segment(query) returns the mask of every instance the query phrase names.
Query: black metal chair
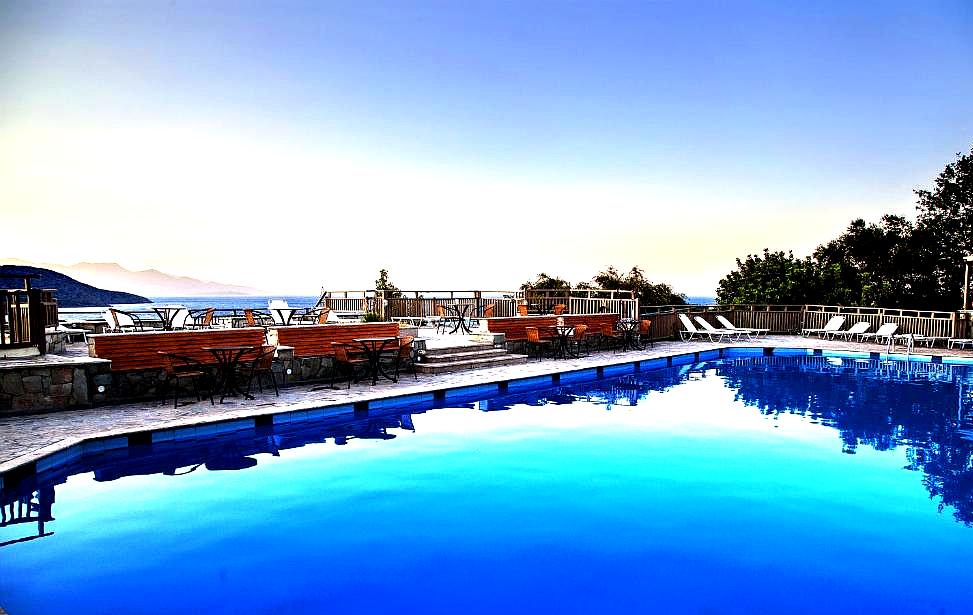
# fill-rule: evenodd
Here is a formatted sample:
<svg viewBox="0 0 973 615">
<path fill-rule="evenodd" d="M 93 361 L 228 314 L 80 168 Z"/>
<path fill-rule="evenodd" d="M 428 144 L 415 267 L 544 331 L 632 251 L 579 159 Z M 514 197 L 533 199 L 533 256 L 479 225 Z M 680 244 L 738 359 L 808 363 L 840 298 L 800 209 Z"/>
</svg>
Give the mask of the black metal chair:
<svg viewBox="0 0 973 615">
<path fill-rule="evenodd" d="M 262 381 L 263 377 L 268 377 L 273 386 L 274 391 L 276 396 L 280 396 L 275 373 L 272 368 L 274 355 L 276 350 L 276 346 L 263 346 L 256 357 L 240 368 L 241 375 L 247 379 L 247 387 L 246 392 L 248 396 L 251 392 L 253 383 L 256 379 L 259 391 L 263 394 Z"/>
<path fill-rule="evenodd" d="M 330 385 L 333 389 L 338 372 L 343 372 L 348 375 L 348 389 L 353 381 L 356 383 L 364 376 L 368 375 L 369 367 L 369 362 L 367 358 L 357 355 L 351 353 L 348 346 L 342 343 L 333 342 L 332 346 L 334 353 L 331 374 L 331 383 Z"/>
<path fill-rule="evenodd" d="M 545 351 L 549 354 L 553 351 L 553 345 L 551 339 L 542 338 L 537 327 L 525 327 L 527 337 L 526 344 L 527 353 L 529 358 L 532 348 L 536 353 L 538 359 L 541 360 Z"/>
<path fill-rule="evenodd" d="M 176 354 L 159 351 L 159 354 L 163 357 L 166 375 L 165 385 L 167 389 L 172 389 L 174 393 L 174 408 L 178 408 L 179 394 L 180 387 L 187 381 L 191 385 L 197 401 L 202 401 L 202 396 L 199 385 L 201 381 L 208 392 L 211 404 L 215 404 L 213 397 L 213 389 L 212 376 L 206 365 L 192 358 Z"/>
</svg>

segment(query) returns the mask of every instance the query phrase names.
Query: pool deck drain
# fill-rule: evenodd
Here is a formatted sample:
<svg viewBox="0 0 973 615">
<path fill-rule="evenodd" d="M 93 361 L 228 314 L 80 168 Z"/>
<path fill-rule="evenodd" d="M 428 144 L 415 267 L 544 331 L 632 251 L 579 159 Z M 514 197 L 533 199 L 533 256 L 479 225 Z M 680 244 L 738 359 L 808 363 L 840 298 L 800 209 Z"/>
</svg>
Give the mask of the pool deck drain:
<svg viewBox="0 0 973 615">
<path fill-rule="evenodd" d="M 804 348 L 854 352 L 884 353 L 884 346 L 783 335 L 727 344 L 708 342 L 659 342 L 642 351 L 618 352 L 605 351 L 574 359 L 531 361 L 525 364 L 432 375 L 420 374 L 415 381 L 407 374 L 396 383 L 385 382 L 372 386 L 360 383 L 349 388 L 331 389 L 319 383 L 281 388 L 279 398 L 265 392 L 249 402 L 229 397 L 224 404 L 210 405 L 208 400 L 173 408 L 171 401 L 154 401 L 0 418 L 0 473 L 7 472 L 89 439 L 114 437 L 153 430 L 169 429 L 333 406 L 344 406 L 377 400 L 533 377 L 732 347 L 781 348 Z M 921 348 L 913 355 L 971 357 L 973 353 L 966 351 Z"/>
</svg>

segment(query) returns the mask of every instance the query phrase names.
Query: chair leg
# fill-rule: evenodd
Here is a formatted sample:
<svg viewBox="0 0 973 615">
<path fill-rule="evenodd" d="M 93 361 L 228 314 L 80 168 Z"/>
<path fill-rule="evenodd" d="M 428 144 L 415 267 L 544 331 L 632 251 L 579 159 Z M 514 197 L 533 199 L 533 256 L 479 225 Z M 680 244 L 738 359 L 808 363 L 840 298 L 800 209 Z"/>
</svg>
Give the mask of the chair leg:
<svg viewBox="0 0 973 615">
<path fill-rule="evenodd" d="M 269 372 L 270 378 L 275 392 L 275 396 L 279 396 L 279 391 L 278 386 L 276 380 L 276 376 L 272 369 Z"/>
</svg>

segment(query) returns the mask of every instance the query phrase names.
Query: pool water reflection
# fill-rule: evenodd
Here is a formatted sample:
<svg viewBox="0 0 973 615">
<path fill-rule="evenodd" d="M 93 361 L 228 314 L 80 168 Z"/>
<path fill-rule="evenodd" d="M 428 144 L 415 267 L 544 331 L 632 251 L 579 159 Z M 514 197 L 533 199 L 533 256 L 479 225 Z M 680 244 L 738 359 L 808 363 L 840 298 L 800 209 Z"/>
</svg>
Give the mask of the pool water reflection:
<svg viewBox="0 0 973 615">
<path fill-rule="evenodd" d="M 0 606 L 16 613 L 304 612 L 715 612 L 970 612 L 973 551 L 973 437 L 969 371 L 964 367 L 817 357 L 762 357 L 730 359 L 570 383 L 451 403 L 450 407 L 412 406 L 272 425 L 206 439 L 169 442 L 91 454 L 4 492 L 0 548 Z"/>
</svg>

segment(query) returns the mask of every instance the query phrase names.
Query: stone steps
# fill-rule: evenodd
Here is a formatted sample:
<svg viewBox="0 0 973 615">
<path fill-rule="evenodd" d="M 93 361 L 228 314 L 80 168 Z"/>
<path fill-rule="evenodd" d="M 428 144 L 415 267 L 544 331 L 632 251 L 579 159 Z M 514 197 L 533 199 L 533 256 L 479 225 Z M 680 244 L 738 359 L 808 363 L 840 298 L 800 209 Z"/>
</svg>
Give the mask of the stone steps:
<svg viewBox="0 0 973 615">
<path fill-rule="evenodd" d="M 435 374 L 468 370 L 473 369 L 527 363 L 526 355 L 509 354 L 502 348 L 494 348 L 492 344 L 476 344 L 438 348 L 431 348 L 425 351 L 420 362 L 416 364 L 416 372 L 427 374 Z"/>
</svg>

